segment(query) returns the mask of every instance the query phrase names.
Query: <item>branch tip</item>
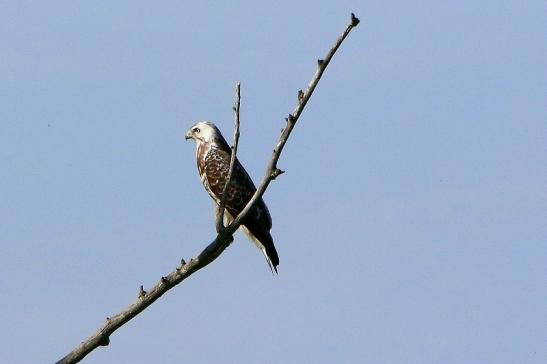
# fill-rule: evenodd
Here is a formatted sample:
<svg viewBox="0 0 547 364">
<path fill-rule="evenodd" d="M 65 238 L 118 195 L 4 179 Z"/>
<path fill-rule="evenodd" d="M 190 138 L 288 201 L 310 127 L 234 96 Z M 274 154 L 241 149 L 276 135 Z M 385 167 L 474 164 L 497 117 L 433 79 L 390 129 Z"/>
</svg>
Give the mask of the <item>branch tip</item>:
<svg viewBox="0 0 547 364">
<path fill-rule="evenodd" d="M 356 27 L 360 22 L 359 18 L 356 17 L 354 13 L 351 13 L 351 25 L 352 27 Z"/>
</svg>

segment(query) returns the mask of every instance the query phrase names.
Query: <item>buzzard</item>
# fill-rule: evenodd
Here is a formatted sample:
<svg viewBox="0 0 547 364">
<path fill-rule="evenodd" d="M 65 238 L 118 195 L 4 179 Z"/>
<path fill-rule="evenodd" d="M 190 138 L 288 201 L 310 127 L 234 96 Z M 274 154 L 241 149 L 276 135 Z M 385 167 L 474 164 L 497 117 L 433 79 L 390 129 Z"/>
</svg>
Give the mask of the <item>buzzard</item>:
<svg viewBox="0 0 547 364">
<path fill-rule="evenodd" d="M 231 154 L 231 149 L 219 130 L 212 122 L 201 121 L 192 126 L 186 134 L 185 139 L 195 139 L 197 147 L 196 152 L 197 165 L 202 184 L 218 206 L 222 197 L 222 193 L 228 177 Z M 242 221 L 241 227 L 246 234 L 262 251 L 272 271 L 277 272 L 279 260 L 270 232 L 272 223 L 270 215 L 262 197 Z M 225 201 L 226 216 L 229 221 L 233 220 L 244 208 L 255 192 L 256 188 L 252 180 L 236 157 L 232 178 Z"/>
</svg>

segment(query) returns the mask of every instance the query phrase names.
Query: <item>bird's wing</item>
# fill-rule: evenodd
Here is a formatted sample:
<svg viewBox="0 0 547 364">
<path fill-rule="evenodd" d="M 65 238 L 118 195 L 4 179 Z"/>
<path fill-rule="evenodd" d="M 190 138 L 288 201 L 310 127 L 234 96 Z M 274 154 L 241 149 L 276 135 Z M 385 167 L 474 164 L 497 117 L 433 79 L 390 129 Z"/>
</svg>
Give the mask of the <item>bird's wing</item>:
<svg viewBox="0 0 547 364">
<path fill-rule="evenodd" d="M 227 192 L 226 203 L 226 207 L 231 215 L 235 217 L 240 213 L 256 191 L 256 188 L 252 180 L 240 162 L 236 159 L 231 183 Z M 230 160 L 230 153 L 220 148 L 212 148 L 205 157 L 205 172 L 207 183 L 211 193 L 215 196 L 217 203 L 220 201 L 224 187 L 228 177 Z M 262 199 L 257 204 L 246 220 L 250 219 L 260 223 L 261 227 L 267 230 L 271 229 L 271 218 L 268 210 Z"/>
</svg>

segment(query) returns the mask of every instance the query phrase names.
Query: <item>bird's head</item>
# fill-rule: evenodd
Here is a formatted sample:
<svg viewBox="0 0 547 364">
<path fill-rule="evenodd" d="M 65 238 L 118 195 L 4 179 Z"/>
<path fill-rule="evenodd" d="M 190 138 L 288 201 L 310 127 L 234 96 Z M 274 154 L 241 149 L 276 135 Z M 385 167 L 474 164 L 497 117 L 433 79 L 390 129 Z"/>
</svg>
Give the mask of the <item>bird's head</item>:
<svg viewBox="0 0 547 364">
<path fill-rule="evenodd" d="M 202 142 L 205 143 L 211 143 L 221 135 L 218 129 L 213 123 L 205 121 L 200 121 L 193 125 L 188 131 L 185 136 L 186 140 L 190 139 L 194 139 L 198 143 Z"/>
</svg>

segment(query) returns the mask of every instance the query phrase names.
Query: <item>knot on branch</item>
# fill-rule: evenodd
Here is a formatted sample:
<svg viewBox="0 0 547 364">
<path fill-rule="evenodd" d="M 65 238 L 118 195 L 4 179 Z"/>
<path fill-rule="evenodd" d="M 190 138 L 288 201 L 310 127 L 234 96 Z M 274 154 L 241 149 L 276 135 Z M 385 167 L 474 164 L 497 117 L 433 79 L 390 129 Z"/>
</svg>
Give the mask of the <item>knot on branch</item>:
<svg viewBox="0 0 547 364">
<path fill-rule="evenodd" d="M 218 234 L 217 239 L 226 245 L 227 248 L 234 240 L 233 233 L 229 234 L 228 232 L 228 228 L 225 228 L 223 232 Z"/>
<path fill-rule="evenodd" d="M 304 96 L 304 92 L 301 90 L 299 90 L 298 93 L 298 102 L 301 104 L 303 100 Z"/>
<path fill-rule="evenodd" d="M 317 62 L 319 67 L 322 67 L 324 65 L 325 61 L 322 59 L 318 59 Z"/>
<path fill-rule="evenodd" d="M 109 336 L 104 336 L 100 339 L 99 344 L 101 346 L 108 346 L 110 342 Z"/>
<path fill-rule="evenodd" d="M 143 289 L 143 284 L 142 286 L 141 284 L 139 293 L 138 297 L 140 298 L 144 298 L 144 296 L 145 296 L 147 292 Z"/>
<path fill-rule="evenodd" d="M 232 234 L 229 235 L 224 237 L 223 235 L 222 240 L 223 240 L 228 244 L 226 245 L 230 245 L 234 240 L 234 238 Z"/>
<path fill-rule="evenodd" d="M 186 264 L 186 262 L 184 258 L 181 258 L 180 263 L 180 264 L 177 268 L 176 266 L 176 271 L 180 273 L 180 272 L 184 267 Z"/>
<path fill-rule="evenodd" d="M 274 180 L 280 175 L 286 172 L 280 169 L 277 168 L 275 169 L 271 172 L 271 178 Z"/>
</svg>

